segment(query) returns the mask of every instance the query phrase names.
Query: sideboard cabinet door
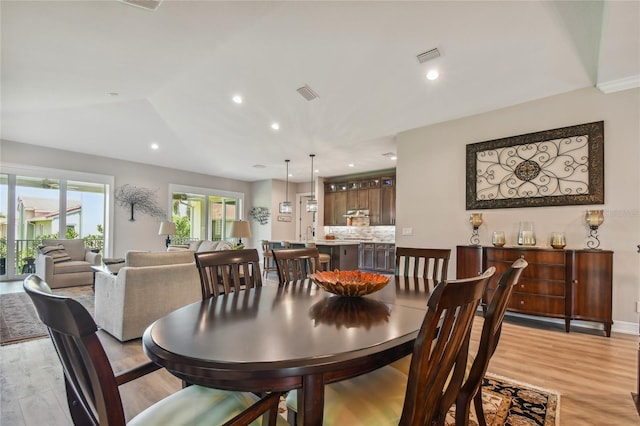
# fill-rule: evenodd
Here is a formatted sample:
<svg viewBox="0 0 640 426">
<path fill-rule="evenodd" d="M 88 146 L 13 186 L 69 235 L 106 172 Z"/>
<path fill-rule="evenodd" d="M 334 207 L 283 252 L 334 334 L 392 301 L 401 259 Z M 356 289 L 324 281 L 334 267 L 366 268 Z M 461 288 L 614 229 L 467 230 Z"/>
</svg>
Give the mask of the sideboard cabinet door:
<svg viewBox="0 0 640 426">
<path fill-rule="evenodd" d="M 456 251 L 456 279 L 475 277 L 482 274 L 483 270 L 483 247 L 479 246 L 457 246 Z"/>
<path fill-rule="evenodd" d="M 611 333 L 612 319 L 612 282 L 613 252 L 604 250 L 575 250 L 571 259 L 572 289 L 572 319 L 603 322 L 606 334 L 609 338 Z"/>
</svg>

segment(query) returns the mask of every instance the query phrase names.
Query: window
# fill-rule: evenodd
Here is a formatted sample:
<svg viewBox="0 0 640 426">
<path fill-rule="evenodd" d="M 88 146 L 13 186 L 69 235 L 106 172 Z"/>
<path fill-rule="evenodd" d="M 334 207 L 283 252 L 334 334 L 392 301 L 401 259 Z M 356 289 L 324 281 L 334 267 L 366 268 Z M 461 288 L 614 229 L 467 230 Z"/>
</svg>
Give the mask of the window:
<svg viewBox="0 0 640 426">
<path fill-rule="evenodd" d="M 244 198 L 244 194 L 212 189 L 189 187 L 177 185 L 170 185 L 171 200 L 172 204 L 171 209 L 173 213 L 172 219 L 176 224 L 177 234 L 172 241 L 179 243 L 184 243 L 190 240 L 225 240 L 229 238 L 230 225 L 234 220 L 241 219 L 242 205 Z"/>
<path fill-rule="evenodd" d="M 0 257 L 1 275 L 11 279 L 22 276 L 26 261 L 37 256 L 37 248 L 45 238 L 82 238 L 87 246 L 104 250 L 107 242 L 105 231 L 108 227 L 108 202 L 114 177 L 25 166 L 3 166 L 3 174 L 0 174 Z"/>
</svg>

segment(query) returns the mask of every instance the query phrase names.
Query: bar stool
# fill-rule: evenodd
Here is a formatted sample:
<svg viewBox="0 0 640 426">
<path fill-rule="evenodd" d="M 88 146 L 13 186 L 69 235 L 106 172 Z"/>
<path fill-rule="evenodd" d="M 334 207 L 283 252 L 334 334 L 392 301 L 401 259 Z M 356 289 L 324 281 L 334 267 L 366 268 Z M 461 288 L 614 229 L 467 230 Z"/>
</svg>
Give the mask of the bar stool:
<svg viewBox="0 0 640 426">
<path fill-rule="evenodd" d="M 263 272 L 266 277 L 270 271 L 277 271 L 276 265 L 273 261 L 273 254 L 269 244 L 269 240 L 262 240 L 261 242 L 263 254 Z"/>
<path fill-rule="evenodd" d="M 331 258 L 329 254 L 324 253 L 320 253 L 319 256 L 319 262 L 320 264 L 318 269 L 322 271 L 326 271 L 330 269 L 330 262 Z M 316 243 L 314 242 L 306 242 L 305 245 L 306 248 L 316 248 Z"/>
</svg>

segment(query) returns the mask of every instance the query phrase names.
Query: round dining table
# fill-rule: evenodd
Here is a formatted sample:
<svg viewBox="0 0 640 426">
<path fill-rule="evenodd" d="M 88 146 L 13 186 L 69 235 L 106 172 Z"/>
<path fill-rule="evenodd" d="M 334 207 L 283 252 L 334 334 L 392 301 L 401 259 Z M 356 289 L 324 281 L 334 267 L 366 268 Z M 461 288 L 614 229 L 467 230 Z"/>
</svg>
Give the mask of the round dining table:
<svg viewBox="0 0 640 426">
<path fill-rule="evenodd" d="M 259 393 L 298 389 L 298 424 L 321 425 L 324 405 L 324 385 L 366 373 L 410 354 L 427 309 L 427 301 L 434 284 L 428 280 L 392 276 L 388 285 L 376 293 L 363 297 L 339 297 L 326 292 L 308 280 L 284 285 L 272 284 L 219 296 L 185 306 L 162 317 L 148 327 L 143 336 L 143 349 L 149 358 L 186 382 L 221 389 Z"/>
</svg>

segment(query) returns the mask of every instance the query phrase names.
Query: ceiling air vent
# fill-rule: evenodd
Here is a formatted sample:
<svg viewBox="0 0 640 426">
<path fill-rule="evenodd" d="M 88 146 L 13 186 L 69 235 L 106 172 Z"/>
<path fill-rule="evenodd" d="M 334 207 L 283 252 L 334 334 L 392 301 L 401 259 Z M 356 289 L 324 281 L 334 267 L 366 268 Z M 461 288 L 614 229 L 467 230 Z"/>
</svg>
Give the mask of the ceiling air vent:
<svg viewBox="0 0 640 426">
<path fill-rule="evenodd" d="M 417 55 L 417 59 L 419 63 L 423 63 L 436 58 L 440 56 L 440 51 L 436 48 L 430 50 Z"/>
<path fill-rule="evenodd" d="M 159 7 L 162 0 L 119 0 L 123 3 L 152 11 L 155 11 Z"/>
<path fill-rule="evenodd" d="M 308 85 L 303 86 L 297 89 L 297 92 L 301 94 L 306 100 L 310 101 L 319 97 L 317 93 L 312 90 Z"/>
</svg>

